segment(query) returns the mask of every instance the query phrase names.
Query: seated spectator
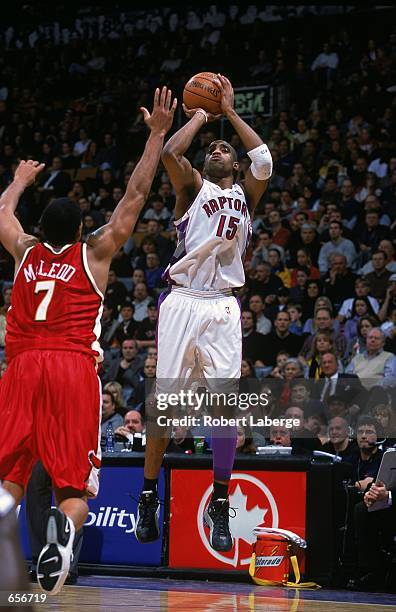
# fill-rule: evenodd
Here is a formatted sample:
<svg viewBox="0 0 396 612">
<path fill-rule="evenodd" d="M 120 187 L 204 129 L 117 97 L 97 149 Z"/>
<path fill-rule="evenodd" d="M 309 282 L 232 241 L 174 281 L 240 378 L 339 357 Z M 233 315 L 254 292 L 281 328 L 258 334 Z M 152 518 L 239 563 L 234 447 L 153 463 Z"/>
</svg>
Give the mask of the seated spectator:
<svg viewBox="0 0 396 612">
<path fill-rule="evenodd" d="M 379 423 L 384 439 L 383 447 L 386 448 L 394 446 L 396 442 L 396 416 L 390 403 L 384 404 L 383 402 L 375 405 L 371 408 L 371 414 Z"/>
<path fill-rule="evenodd" d="M 120 316 L 121 321 L 119 324 L 115 333 L 115 337 L 117 341 L 120 346 L 123 344 L 124 340 L 134 338 L 138 330 L 138 324 L 134 318 L 134 304 L 129 300 L 124 302 L 121 306 L 120 311 Z"/>
<path fill-rule="evenodd" d="M 253 362 L 254 365 L 258 361 L 262 362 L 263 350 L 265 339 L 264 335 L 257 332 L 256 329 L 256 316 L 254 312 L 244 309 L 242 312 L 242 354 L 244 358 Z"/>
<path fill-rule="evenodd" d="M 133 264 L 135 268 L 141 269 L 145 272 L 147 264 L 147 255 L 154 253 L 155 255 L 157 249 L 155 239 L 151 236 L 145 236 L 142 241 L 139 249 L 137 249 L 138 254 L 133 260 Z M 142 282 L 146 282 L 145 275 Z"/>
<path fill-rule="evenodd" d="M 355 298 L 368 298 L 372 309 L 376 317 L 378 314 L 379 308 L 379 304 L 377 300 L 369 294 L 370 292 L 370 286 L 368 282 L 364 279 L 360 278 L 356 278 L 354 286 L 355 297 L 351 297 L 343 301 L 343 302 L 338 312 L 337 318 L 341 323 L 350 318 L 352 308 Z"/>
<path fill-rule="evenodd" d="M 278 404 L 281 411 L 285 409 L 290 402 L 291 396 L 291 381 L 297 378 L 304 378 L 304 367 L 298 359 L 294 358 L 288 358 L 285 363 L 282 370 L 282 376 L 283 382 L 280 395 L 278 400 Z"/>
<path fill-rule="evenodd" d="M 353 357 L 346 369 L 346 373 L 358 375 L 365 388 L 369 390 L 376 385 L 383 383 L 385 377 L 394 378 L 396 356 L 391 353 L 384 350 L 385 337 L 380 328 L 376 327 L 368 331 L 365 351 Z"/>
<path fill-rule="evenodd" d="M 290 271 L 282 262 L 280 253 L 276 247 L 268 249 L 268 259 L 271 266 L 271 272 L 277 275 L 281 280 L 284 286 L 288 288 L 291 286 L 291 275 Z"/>
<path fill-rule="evenodd" d="M 357 449 L 357 445 L 355 441 L 350 439 L 350 428 L 348 420 L 344 417 L 340 416 L 335 416 L 330 419 L 328 425 L 329 441 L 322 446 L 323 451 L 340 456 L 343 460 L 350 457 L 351 453 L 356 453 Z"/>
<path fill-rule="evenodd" d="M 150 290 L 165 286 L 165 284 L 162 280 L 164 269 L 160 264 L 159 256 L 155 253 L 149 253 L 146 257 L 146 263 L 145 274 L 147 286 Z"/>
<path fill-rule="evenodd" d="M 319 413 L 313 413 L 306 418 L 305 425 L 306 429 L 312 432 L 314 436 L 318 438 L 322 446 L 320 450 L 323 450 L 323 445 L 327 443 L 329 439 L 327 432 L 327 419 L 323 414 Z"/>
<path fill-rule="evenodd" d="M 137 377 L 138 372 L 143 368 L 143 359 L 138 354 L 137 342 L 132 339 L 127 339 L 123 341 L 121 349 L 121 356 L 111 355 L 105 359 L 100 375 L 103 383 L 112 381 L 116 381 L 120 383 L 124 390 L 124 402 L 127 398 L 125 396 L 130 394 L 132 388 L 136 387 L 138 382 Z M 126 393 L 126 386 L 130 392 Z"/>
<path fill-rule="evenodd" d="M 354 524 L 355 542 L 357 554 L 357 563 L 356 576 L 351 586 L 355 589 L 362 591 L 372 590 L 378 592 L 386 586 L 385 581 L 386 570 L 383 549 L 391 551 L 396 533 L 396 488 L 387 489 L 383 482 L 375 482 L 365 494 L 362 502 L 358 503 L 354 509 Z M 382 502 L 382 509 L 371 512 L 367 511 L 374 502 Z"/>
<path fill-rule="evenodd" d="M 114 397 L 112 393 L 105 389 L 102 393 L 102 410 L 101 429 L 101 433 L 102 443 L 105 440 L 107 427 L 110 422 L 113 427 L 114 431 L 123 424 L 123 419 L 121 415 L 116 412 L 116 405 Z"/>
<path fill-rule="evenodd" d="M 378 246 L 378 250 L 384 252 L 386 256 L 386 269 L 392 273 L 392 274 L 396 274 L 396 269 L 395 250 L 391 240 L 384 239 L 380 242 Z M 374 271 L 374 267 L 372 259 L 364 265 L 358 272 L 359 275 L 365 276 L 370 273 Z"/>
<path fill-rule="evenodd" d="M 396 274 L 392 274 L 388 279 L 388 283 L 387 287 L 384 301 L 378 313 L 378 317 L 381 322 L 385 321 L 391 308 L 396 307 Z"/>
<path fill-rule="evenodd" d="M 155 244 L 156 250 L 159 257 L 162 265 L 167 265 L 172 254 L 176 246 L 167 238 L 161 234 L 162 227 L 158 220 L 154 219 L 151 219 L 147 221 L 146 232 L 147 236 L 153 239 Z"/>
<path fill-rule="evenodd" d="M 308 280 L 308 276 L 307 269 L 299 267 L 294 270 L 296 273 L 296 283 L 290 290 L 289 298 L 292 303 L 297 303 L 301 304 L 304 300 L 305 290 Z"/>
<path fill-rule="evenodd" d="M 112 393 L 115 403 L 116 408 L 116 412 L 123 416 L 125 413 L 124 401 L 123 396 L 122 387 L 120 383 L 116 381 L 110 381 L 104 385 L 103 389 Z"/>
<path fill-rule="evenodd" d="M 357 238 L 359 242 L 359 247 L 361 252 L 364 253 L 377 250 L 380 242 L 385 239 L 389 239 L 390 235 L 390 231 L 388 227 L 380 224 L 380 213 L 376 210 L 368 210 L 365 215 L 365 219 L 361 228 L 357 228 Z"/>
<path fill-rule="evenodd" d="M 270 425 L 270 431 L 269 442 L 271 445 L 287 447 L 292 447 L 291 433 L 291 429 L 284 426 L 276 425 Z"/>
<path fill-rule="evenodd" d="M 321 294 L 322 288 L 320 281 L 316 280 L 312 280 L 307 282 L 305 289 L 304 298 L 302 303 L 303 311 L 303 322 L 310 318 L 314 316 L 314 312 L 316 301 Z"/>
<path fill-rule="evenodd" d="M 362 384 L 358 376 L 350 373 L 344 374 L 339 371 L 339 367 L 336 355 L 330 352 L 326 352 L 321 355 L 320 364 L 324 377 L 315 383 L 314 397 L 321 400 L 327 406 L 330 397 L 334 395 L 340 397 L 348 404 L 356 403 L 360 406 L 361 399 L 364 394 Z"/>
<path fill-rule="evenodd" d="M 145 283 L 141 282 L 134 285 L 133 294 L 133 299 L 134 313 L 133 317 L 136 322 L 142 322 L 148 315 L 148 305 L 152 302 L 152 298 L 148 294 L 147 287 Z"/>
<path fill-rule="evenodd" d="M 328 331 L 318 331 L 315 335 L 311 348 L 305 360 L 308 370 L 308 378 L 316 380 L 320 379 L 323 375 L 321 368 L 321 356 L 327 352 L 335 352 L 335 345 L 333 335 Z M 339 368 L 343 365 L 339 363 Z"/>
<path fill-rule="evenodd" d="M 375 314 L 367 297 L 363 297 L 359 298 L 355 298 L 352 305 L 351 314 L 350 318 L 346 322 L 344 328 L 344 334 L 348 344 L 356 342 L 358 333 L 357 330 L 358 323 L 362 317 L 369 316 L 375 317 Z"/>
<path fill-rule="evenodd" d="M 115 435 L 123 441 L 127 440 L 133 444 L 134 434 L 138 433 L 144 435 L 145 433 L 145 426 L 143 420 L 142 414 L 136 410 L 129 410 L 125 415 L 122 425 L 118 426 L 115 430 Z"/>
<path fill-rule="evenodd" d="M 348 269 L 352 267 L 356 258 L 356 250 L 352 241 L 343 237 L 343 227 L 341 222 L 331 221 L 329 230 L 330 240 L 321 247 L 318 260 L 320 273 L 324 275 L 329 271 L 330 265 L 330 254 L 344 255 L 345 256 Z"/>
<path fill-rule="evenodd" d="M 272 370 L 270 376 L 273 378 L 278 378 L 283 379 L 283 370 L 285 365 L 287 361 L 290 357 L 290 354 L 286 351 L 282 350 L 277 354 L 276 359 L 276 365 Z"/>
<path fill-rule="evenodd" d="M 313 325 L 314 329 L 314 333 L 306 338 L 299 354 L 306 360 L 311 350 L 312 345 L 313 345 L 316 333 L 324 331 L 329 333 L 332 335 L 337 354 L 342 358 L 346 353 L 347 345 L 344 336 L 340 333 L 335 332 L 334 326 L 335 322 L 332 316 L 332 311 L 328 308 L 319 307 L 315 313 L 314 321 Z"/>
<path fill-rule="evenodd" d="M 242 359 L 241 364 L 241 374 L 239 386 L 239 393 L 259 393 L 259 381 L 256 374 L 253 362 L 247 359 Z"/>
<path fill-rule="evenodd" d="M 320 440 L 309 430 L 305 426 L 305 417 L 304 412 L 301 407 L 295 406 L 289 406 L 285 412 L 285 417 L 288 419 L 292 419 L 298 423 L 298 425 L 293 425 L 291 432 L 292 447 L 297 452 L 312 452 L 315 450 L 320 450 L 321 446 L 322 446 Z"/>
<path fill-rule="evenodd" d="M 115 344 L 115 334 L 119 324 L 118 320 L 113 317 L 113 310 L 111 306 L 107 300 L 103 304 L 103 311 L 101 319 L 101 333 L 99 341 L 101 346 L 103 350 L 107 350 Z"/>
<path fill-rule="evenodd" d="M 37 190 L 41 195 L 41 202 L 42 206 L 48 203 L 49 198 L 55 197 L 57 198 L 62 197 L 66 197 L 71 187 L 71 180 L 69 174 L 63 171 L 63 165 L 61 157 L 55 156 L 52 161 L 52 165 L 48 167 L 44 173 L 39 176 Z"/>
<path fill-rule="evenodd" d="M 341 306 L 343 301 L 353 296 L 356 277 L 347 267 L 346 257 L 335 252 L 330 255 L 330 269 L 323 279 L 324 293 L 330 299 L 336 310 Z"/>
<path fill-rule="evenodd" d="M 357 451 L 348 457 L 348 462 L 353 466 L 353 480 L 357 489 L 362 492 L 365 492 L 368 486 L 373 482 L 377 475 L 383 455 L 377 444 L 380 427 L 378 421 L 369 415 L 363 415 L 358 419 L 356 433 L 356 439 L 358 448 Z"/>
<path fill-rule="evenodd" d="M 295 377 L 290 383 L 290 403 L 303 409 L 306 420 L 313 415 L 324 415 L 324 406 L 319 399 L 311 399 L 312 382 L 298 377 Z"/>
<path fill-rule="evenodd" d="M 272 234 L 272 242 L 276 245 L 286 248 L 288 244 L 288 241 L 291 235 L 290 231 L 283 226 L 282 223 L 280 213 L 277 209 L 270 212 L 268 217 Z"/>
<path fill-rule="evenodd" d="M 251 296 L 249 300 L 249 309 L 256 314 L 256 331 L 261 334 L 267 334 L 271 331 L 272 325 L 271 321 L 264 315 L 264 310 L 265 306 L 261 295 L 256 294 Z"/>
<path fill-rule="evenodd" d="M 191 430 L 186 427 L 182 426 L 175 426 L 173 429 L 171 439 L 167 447 L 166 452 L 169 453 L 184 453 L 191 454 L 195 453 L 194 438 Z M 207 442 L 205 440 L 204 445 L 204 452 L 208 447 Z"/>
<path fill-rule="evenodd" d="M 285 256 L 284 249 L 279 245 L 275 245 L 272 241 L 272 234 L 271 230 L 267 229 L 263 229 L 258 232 L 258 236 L 253 253 L 252 262 L 252 267 L 256 270 L 257 265 L 264 262 L 268 262 L 268 253 L 270 248 L 277 247 L 279 251 L 281 256 L 281 260 L 283 261 Z"/>
<path fill-rule="evenodd" d="M 156 341 L 156 333 L 158 317 L 158 310 L 154 302 L 150 302 L 147 308 L 147 317 L 143 319 L 140 323 L 136 334 L 136 338 L 138 345 L 139 349 L 143 349 L 145 350 L 151 347 L 155 347 Z"/>
<path fill-rule="evenodd" d="M 265 262 L 257 265 L 254 277 L 247 279 L 248 294 L 251 295 L 258 294 L 265 298 L 270 295 L 276 295 L 278 291 L 283 285 L 281 279 L 276 275 L 271 272 L 271 267 L 269 263 Z"/>
<path fill-rule="evenodd" d="M 149 199 L 148 205 L 148 209 L 143 216 L 143 220 L 146 221 L 153 219 L 159 221 L 163 227 L 167 227 L 171 214 L 167 208 L 165 207 L 163 199 L 160 195 L 156 194 Z"/>
<path fill-rule="evenodd" d="M 303 248 L 298 248 L 296 256 L 296 262 L 297 266 L 291 272 L 291 287 L 297 286 L 297 271 L 300 269 L 305 269 L 309 279 L 311 280 L 315 280 L 320 278 L 320 273 L 318 269 L 312 265 L 311 258 L 307 250 Z"/>
<path fill-rule="evenodd" d="M 289 329 L 291 322 L 290 314 L 286 311 L 282 311 L 277 313 L 274 325 L 274 330 L 265 336 L 265 342 L 262 351 L 261 361 L 267 366 L 276 366 L 276 355 L 282 350 L 287 351 L 292 357 L 296 357 L 301 349 L 302 342 L 302 338 L 294 334 L 290 333 Z"/>
<path fill-rule="evenodd" d="M 315 300 L 313 312 L 313 318 L 310 318 L 305 321 L 303 329 L 303 335 L 308 335 L 306 334 L 313 335 L 317 331 L 322 331 L 322 329 L 329 332 L 328 325 L 324 318 L 321 318 L 317 324 L 316 321 L 316 315 L 318 310 L 322 309 L 327 309 L 331 311 L 331 314 L 333 314 L 333 305 L 330 299 L 326 296 L 322 295 Z M 339 333 L 340 329 L 340 326 L 337 320 L 334 320 L 333 325 L 333 329 L 334 333 Z"/>
<path fill-rule="evenodd" d="M 385 337 L 394 340 L 396 333 L 396 306 L 391 306 L 388 310 L 388 314 L 386 319 L 381 325 L 381 331 L 384 333 Z"/>
<path fill-rule="evenodd" d="M 318 258 L 321 245 L 316 229 L 315 223 L 306 223 L 302 225 L 300 232 L 300 240 L 297 242 L 295 247 L 292 246 L 290 249 L 290 255 L 293 262 L 295 262 L 298 249 L 304 249 L 309 255 L 313 265 L 317 267 Z"/>
<path fill-rule="evenodd" d="M 118 316 L 118 309 L 121 304 L 125 302 L 127 295 L 127 291 L 125 285 L 120 281 L 119 281 L 115 272 L 111 267 L 108 276 L 108 282 L 106 290 L 105 298 L 109 305 L 112 307 L 114 316 Z"/>
<path fill-rule="evenodd" d="M 348 347 L 348 354 L 354 356 L 358 354 L 362 353 L 366 350 L 366 346 L 367 336 L 370 330 L 379 325 L 379 322 L 377 318 L 368 316 L 362 316 L 358 322 L 357 327 L 357 334 L 356 341 Z"/>
<path fill-rule="evenodd" d="M 237 435 L 236 450 L 237 454 L 256 454 L 256 448 L 253 442 L 253 435 L 250 427 L 246 426 L 244 427 L 238 426 L 237 431 Z"/>
<path fill-rule="evenodd" d="M 289 329 L 290 332 L 296 335 L 301 336 L 303 332 L 303 325 L 301 320 L 302 316 L 302 308 L 300 304 L 292 304 L 287 305 L 286 309 L 289 314 L 291 319 L 291 323 Z"/>
<path fill-rule="evenodd" d="M 382 251 L 375 251 L 372 256 L 373 271 L 365 276 L 365 279 L 370 287 L 370 295 L 371 295 L 381 302 L 385 299 L 389 280 L 392 275 L 390 271 L 386 269 L 386 254 Z"/>
</svg>

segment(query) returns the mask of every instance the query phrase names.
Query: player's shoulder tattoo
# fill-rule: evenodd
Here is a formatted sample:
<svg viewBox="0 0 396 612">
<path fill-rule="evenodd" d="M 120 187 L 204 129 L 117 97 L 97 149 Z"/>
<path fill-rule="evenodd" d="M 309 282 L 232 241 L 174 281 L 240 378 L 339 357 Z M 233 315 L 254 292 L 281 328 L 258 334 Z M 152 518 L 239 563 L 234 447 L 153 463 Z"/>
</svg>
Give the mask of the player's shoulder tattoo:
<svg viewBox="0 0 396 612">
<path fill-rule="evenodd" d="M 87 239 L 87 245 L 90 246 L 94 247 L 97 243 L 99 239 L 103 236 L 106 230 L 105 231 L 105 226 L 101 226 L 96 230 L 89 235 Z"/>
</svg>

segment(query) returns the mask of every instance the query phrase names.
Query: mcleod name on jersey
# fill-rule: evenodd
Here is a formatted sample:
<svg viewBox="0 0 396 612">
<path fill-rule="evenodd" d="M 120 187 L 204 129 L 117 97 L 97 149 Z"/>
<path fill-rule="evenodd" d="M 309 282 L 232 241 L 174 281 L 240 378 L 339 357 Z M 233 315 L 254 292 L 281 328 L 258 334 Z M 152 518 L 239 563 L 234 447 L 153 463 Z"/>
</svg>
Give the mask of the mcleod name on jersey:
<svg viewBox="0 0 396 612">
<path fill-rule="evenodd" d="M 8 362 L 17 354 L 31 349 L 71 350 L 90 354 L 98 361 L 102 361 L 102 353 L 99 343 L 103 296 L 97 287 L 88 266 L 87 257 L 87 245 L 79 242 L 71 245 L 66 245 L 57 252 L 48 243 L 41 244 L 28 248 L 16 275 L 13 289 L 11 306 L 7 314 L 6 351 Z"/>
<path fill-rule="evenodd" d="M 178 233 L 178 245 L 165 274 L 165 278 L 173 284 L 197 290 L 218 290 L 242 286 L 245 281 L 243 258 L 251 233 L 251 225 L 250 216 L 242 188 L 235 184 L 229 189 L 222 189 L 217 185 L 204 179 L 202 187 L 191 206 L 181 219 L 175 222 Z"/>
</svg>

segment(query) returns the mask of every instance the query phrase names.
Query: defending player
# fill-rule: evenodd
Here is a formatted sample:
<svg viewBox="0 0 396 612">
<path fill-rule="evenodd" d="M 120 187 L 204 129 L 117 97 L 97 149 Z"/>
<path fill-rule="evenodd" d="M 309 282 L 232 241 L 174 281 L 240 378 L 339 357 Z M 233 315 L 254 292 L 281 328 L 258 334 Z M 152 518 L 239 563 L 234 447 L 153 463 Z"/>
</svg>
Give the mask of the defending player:
<svg viewBox="0 0 396 612">
<path fill-rule="evenodd" d="M 9 365 L 0 385 L 0 479 L 18 504 L 21 500 L 34 463 L 39 457 L 52 479 L 58 508 L 50 511 L 47 528 L 47 542 L 38 559 L 37 570 L 38 581 L 43 590 L 55 594 L 60 590 L 67 576 L 75 531 L 83 526 L 88 512 L 87 495 L 96 495 L 98 487 L 97 469 L 100 465 L 100 384 L 96 372 L 96 364 L 103 359 L 99 343 L 100 321 L 109 268 L 113 256 L 130 236 L 150 190 L 162 149 L 164 137 L 171 126 L 177 100 L 171 101 L 171 91 L 156 89 L 152 114 L 143 108 L 144 120 L 150 131 L 144 152 L 130 179 L 124 196 L 114 211 L 109 223 L 92 234 L 85 245 L 80 242 L 82 226 L 80 209 L 73 201 L 63 198 L 51 202 L 43 213 L 41 222 L 45 241 L 39 244 L 36 238 L 25 234 L 14 213 L 19 199 L 25 188 L 32 184 L 44 165 L 30 160 L 19 163 L 13 182 L 0 198 L 0 240 L 14 258 L 16 270 L 11 307 L 7 316 L 6 354 Z"/>
<path fill-rule="evenodd" d="M 239 305 L 231 290 L 245 285 L 243 258 L 250 236 L 251 218 L 257 204 L 265 191 L 272 172 L 272 160 L 270 152 L 259 136 L 236 113 L 233 106 L 234 95 L 230 81 L 219 74 L 219 83 L 222 93 L 222 110 L 239 136 L 252 162 L 242 186 L 234 183 L 234 174 L 238 169 L 236 152 L 226 141 L 218 140 L 211 143 L 205 161 L 203 178 L 184 156 L 201 127 L 208 121 L 216 118 L 201 109 L 185 110 L 190 121 L 169 139 L 161 156 L 176 193 L 175 222 L 178 232 L 178 246 L 167 270 L 167 277 L 172 286 L 160 308 L 158 336 L 157 393 L 160 385 L 176 379 L 187 386 L 192 371 L 198 367 L 208 383 L 216 379 L 239 380 L 240 374 L 242 343 Z M 236 429 L 214 428 L 212 440 L 214 480 L 213 494 L 204 518 L 210 529 L 210 544 L 215 550 L 226 551 L 233 547 L 229 526 L 228 487 L 235 455 L 236 443 Z M 158 522 L 159 504 L 157 493 L 157 481 L 168 438 L 157 435 L 149 437 L 146 448 L 144 484 L 139 503 L 136 536 L 140 542 L 150 542 L 159 536 Z"/>
</svg>

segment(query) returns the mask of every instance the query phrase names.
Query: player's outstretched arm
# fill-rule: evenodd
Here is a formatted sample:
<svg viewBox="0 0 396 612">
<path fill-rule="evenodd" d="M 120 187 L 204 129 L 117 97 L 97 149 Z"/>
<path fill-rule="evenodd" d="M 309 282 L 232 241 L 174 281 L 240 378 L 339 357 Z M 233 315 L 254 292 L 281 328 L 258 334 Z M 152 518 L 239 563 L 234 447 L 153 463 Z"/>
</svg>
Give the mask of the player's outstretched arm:
<svg viewBox="0 0 396 612">
<path fill-rule="evenodd" d="M 153 110 L 151 114 L 146 108 L 141 108 L 144 115 L 144 120 L 150 131 L 142 157 L 135 168 L 129 180 L 125 194 L 115 209 L 108 224 L 101 227 L 89 236 L 87 243 L 91 257 L 99 261 L 110 260 L 130 236 L 135 226 L 140 213 L 150 192 L 151 187 L 160 158 L 165 135 L 170 129 L 177 104 L 177 99 L 172 100 L 172 92 L 164 86 L 161 91 L 157 88 L 154 95 Z"/>
<path fill-rule="evenodd" d="M 191 163 L 184 155 L 190 146 L 194 138 L 201 128 L 207 122 L 219 118 L 201 109 L 188 109 L 183 105 L 184 112 L 190 120 L 171 137 L 165 145 L 161 155 L 162 160 L 176 193 L 176 200 L 175 215 L 176 219 L 180 218 L 184 213 L 187 207 L 192 201 L 202 186 L 202 179 L 198 171 L 192 168 Z"/>
<path fill-rule="evenodd" d="M 249 208 L 251 212 L 255 209 L 260 199 L 266 190 L 272 173 L 272 158 L 269 150 L 260 137 L 236 112 L 234 108 L 234 94 L 232 86 L 229 80 L 225 76 L 218 74 L 218 84 L 222 92 L 221 105 L 224 114 L 230 122 L 240 138 L 252 162 L 246 174 L 244 183 L 244 187 L 248 200 Z"/>
<path fill-rule="evenodd" d="M 37 239 L 26 234 L 15 214 L 19 199 L 27 187 L 33 184 L 37 176 L 43 169 L 45 165 L 33 160 L 21 161 L 16 169 L 13 181 L 0 197 L 0 241 L 6 249 L 14 258 L 17 266 L 24 254 L 27 247 L 37 242 Z"/>
</svg>

